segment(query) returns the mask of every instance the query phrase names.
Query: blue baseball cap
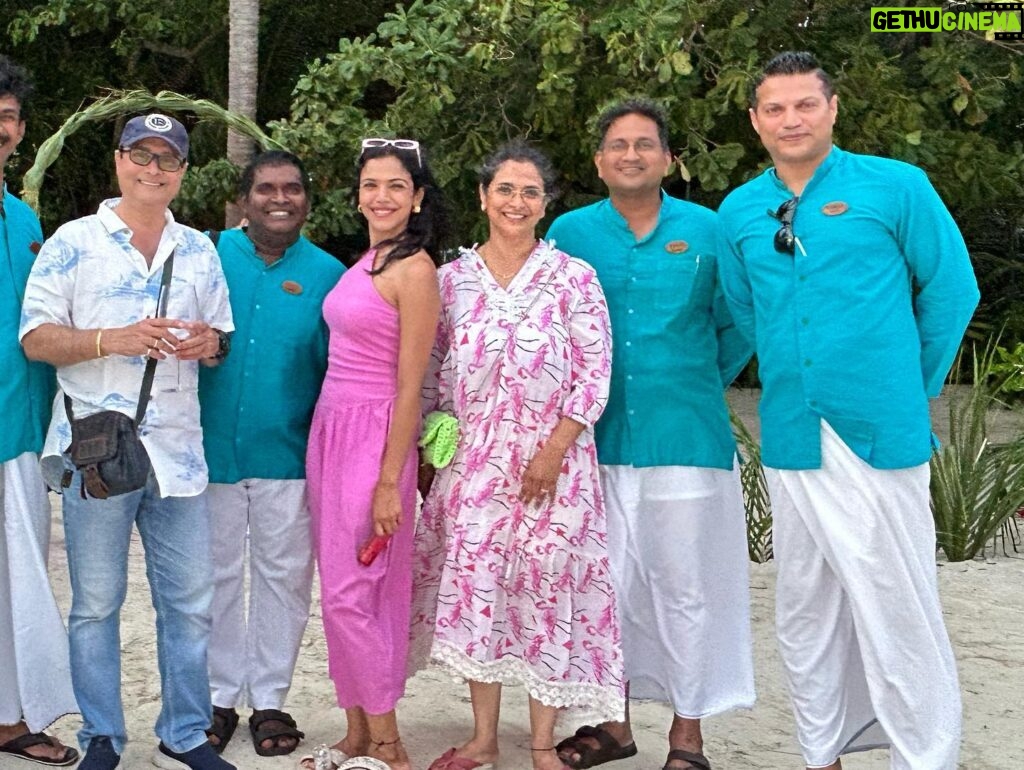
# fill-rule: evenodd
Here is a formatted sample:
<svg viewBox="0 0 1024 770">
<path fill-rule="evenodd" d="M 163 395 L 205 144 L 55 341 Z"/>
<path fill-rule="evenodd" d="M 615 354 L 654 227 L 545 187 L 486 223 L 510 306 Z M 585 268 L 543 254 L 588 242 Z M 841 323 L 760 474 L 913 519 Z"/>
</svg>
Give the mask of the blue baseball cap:
<svg viewBox="0 0 1024 770">
<path fill-rule="evenodd" d="M 162 139 L 170 145 L 182 159 L 187 159 L 189 148 L 189 140 L 187 131 L 181 123 L 173 118 L 162 114 L 154 113 L 148 115 L 134 117 L 127 122 L 121 134 L 119 146 L 125 148 L 130 148 L 143 139 L 152 138 Z"/>
</svg>

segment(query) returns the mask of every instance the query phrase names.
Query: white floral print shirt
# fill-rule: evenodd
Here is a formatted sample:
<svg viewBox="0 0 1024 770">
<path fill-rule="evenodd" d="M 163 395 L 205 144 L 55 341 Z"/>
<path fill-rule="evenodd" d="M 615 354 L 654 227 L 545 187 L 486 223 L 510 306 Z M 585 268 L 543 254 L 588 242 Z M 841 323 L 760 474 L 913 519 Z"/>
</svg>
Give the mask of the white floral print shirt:
<svg viewBox="0 0 1024 770">
<path fill-rule="evenodd" d="M 174 260 L 166 317 L 206 321 L 211 327 L 227 332 L 234 330 L 226 284 L 217 252 L 206 235 L 175 222 L 170 212 L 152 266 L 130 243 L 132 232 L 113 210 L 120 199 L 109 199 L 100 205 L 97 213 L 65 224 L 43 245 L 29 277 L 21 317 L 20 338 L 44 323 L 87 329 L 123 327 L 156 314 L 164 263 L 173 250 Z M 198 362 L 167 358 L 157 364 L 151 398 L 139 431 L 163 497 L 199 495 L 207 485 L 208 473 L 203 451 L 197 392 Z M 56 488 L 65 467 L 64 456 L 72 435 L 61 393 L 70 395 L 76 419 L 103 410 L 116 410 L 134 418 L 146 361 L 145 357 L 114 355 L 57 368 L 59 389 L 43 453 L 43 471 L 48 483 Z"/>
</svg>

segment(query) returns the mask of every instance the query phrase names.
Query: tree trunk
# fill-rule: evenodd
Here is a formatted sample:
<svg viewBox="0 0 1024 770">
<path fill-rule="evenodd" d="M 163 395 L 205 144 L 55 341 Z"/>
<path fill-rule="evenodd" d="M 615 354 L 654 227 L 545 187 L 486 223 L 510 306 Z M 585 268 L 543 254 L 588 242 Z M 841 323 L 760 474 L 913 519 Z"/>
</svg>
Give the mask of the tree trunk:
<svg viewBox="0 0 1024 770">
<path fill-rule="evenodd" d="M 229 52 L 228 75 L 228 109 L 255 120 L 256 116 L 256 98 L 258 79 L 259 0 L 229 0 Z M 227 137 L 227 158 L 241 169 L 253 158 L 254 146 L 252 140 L 229 129 Z M 232 227 L 238 224 L 241 218 L 241 211 L 232 203 L 228 203 L 225 213 L 225 227 Z"/>
</svg>

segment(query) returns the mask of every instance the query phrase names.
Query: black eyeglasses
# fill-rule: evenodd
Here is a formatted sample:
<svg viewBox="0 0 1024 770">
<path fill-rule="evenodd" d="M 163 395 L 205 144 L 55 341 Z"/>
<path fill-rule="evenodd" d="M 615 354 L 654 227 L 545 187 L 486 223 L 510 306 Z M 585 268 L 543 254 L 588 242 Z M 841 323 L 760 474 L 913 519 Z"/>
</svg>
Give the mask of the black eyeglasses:
<svg viewBox="0 0 1024 770">
<path fill-rule="evenodd" d="M 768 211 L 769 215 L 782 224 L 774 236 L 774 249 L 781 253 L 795 254 L 796 237 L 792 227 L 797 205 L 799 200 L 799 196 L 795 196 L 783 202 L 775 212 Z"/>
<path fill-rule="evenodd" d="M 185 164 L 185 160 L 174 155 L 168 154 L 154 153 L 141 147 L 125 148 L 121 147 L 119 151 L 123 154 L 127 154 L 129 158 L 134 164 L 145 167 L 155 160 L 159 169 L 166 172 L 173 172 L 177 171 Z"/>
</svg>

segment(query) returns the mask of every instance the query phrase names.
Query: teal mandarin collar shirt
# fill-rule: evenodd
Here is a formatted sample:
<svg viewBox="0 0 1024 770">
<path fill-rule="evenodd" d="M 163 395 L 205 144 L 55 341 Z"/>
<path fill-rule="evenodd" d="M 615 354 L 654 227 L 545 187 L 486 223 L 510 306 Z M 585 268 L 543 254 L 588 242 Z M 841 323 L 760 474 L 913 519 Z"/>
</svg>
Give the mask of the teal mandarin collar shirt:
<svg viewBox="0 0 1024 770">
<path fill-rule="evenodd" d="M 0 218 L 0 374 L 0 458 L 0 462 L 6 462 L 26 452 L 41 452 L 50 418 L 51 403 L 55 390 L 55 373 L 49 365 L 26 360 L 18 339 L 22 304 L 26 282 L 35 258 L 33 243 L 37 249 L 43 240 L 39 221 L 30 207 L 8 192 L 5 186 L 1 189 L 4 215 Z"/>
<path fill-rule="evenodd" d="M 821 467 L 820 424 L 824 418 L 861 459 L 878 469 L 906 468 L 927 462 L 932 448 L 927 398 L 938 395 L 980 296 L 962 235 L 923 171 L 900 161 L 849 153 L 834 147 L 805 187 L 796 208 L 793 229 L 800 242 L 794 255 L 777 252 L 772 241 L 780 223 L 769 215 L 793 195 L 771 169 L 729 194 L 718 213 L 721 231 L 720 266 L 723 286 L 738 327 L 756 343 L 763 393 L 760 405 L 763 461 L 767 466 L 785 469 L 808 469 Z"/>
<path fill-rule="evenodd" d="M 247 478 L 274 479 L 301 479 L 305 477 L 305 456 L 311 417 L 327 367 L 327 330 L 320 313 L 324 297 L 336 284 L 345 268 L 338 260 L 302 237 L 278 260 L 267 267 L 243 230 L 234 229 L 221 232 L 217 246 L 227 283 L 235 328 L 230 353 L 220 366 L 200 370 L 200 400 L 205 452 L 212 483 L 234 483 Z"/>
<path fill-rule="evenodd" d="M 638 241 L 622 216 L 608 200 L 560 216 L 547 234 L 560 249 L 591 264 L 596 270 L 609 306 L 615 350 L 609 402 L 595 429 L 600 463 L 621 464 L 642 467 L 677 465 L 731 469 L 736 451 L 723 392 L 751 356 L 751 347 L 735 328 L 718 285 L 716 266 L 716 216 L 706 208 L 663 195 L 658 223 L 648 235 Z"/>
</svg>

